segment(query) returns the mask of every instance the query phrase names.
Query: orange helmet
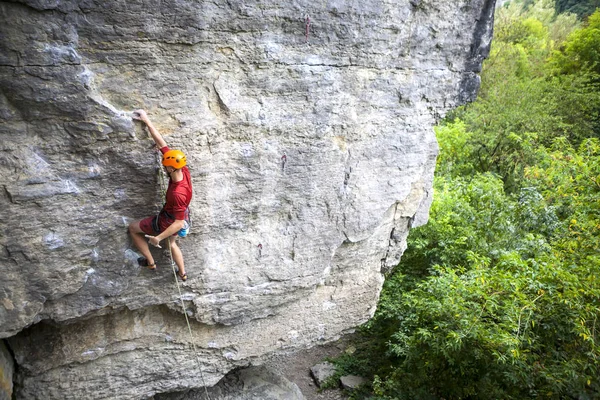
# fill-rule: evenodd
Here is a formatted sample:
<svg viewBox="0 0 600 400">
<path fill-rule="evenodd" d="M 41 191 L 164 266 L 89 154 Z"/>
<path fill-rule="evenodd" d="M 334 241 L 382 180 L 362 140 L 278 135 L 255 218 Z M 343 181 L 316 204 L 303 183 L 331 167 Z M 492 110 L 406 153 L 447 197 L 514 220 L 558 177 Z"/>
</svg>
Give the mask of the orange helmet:
<svg viewBox="0 0 600 400">
<path fill-rule="evenodd" d="M 182 151 L 178 150 L 170 150 L 163 154 L 162 163 L 163 166 L 170 166 L 176 169 L 180 169 L 186 165 L 186 156 Z"/>
</svg>

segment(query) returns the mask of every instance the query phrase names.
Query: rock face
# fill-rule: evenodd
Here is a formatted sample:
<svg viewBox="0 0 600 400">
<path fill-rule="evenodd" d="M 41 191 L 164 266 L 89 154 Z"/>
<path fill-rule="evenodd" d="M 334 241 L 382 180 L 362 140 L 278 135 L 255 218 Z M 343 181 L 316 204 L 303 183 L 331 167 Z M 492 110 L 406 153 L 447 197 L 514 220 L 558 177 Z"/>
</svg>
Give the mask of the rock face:
<svg viewBox="0 0 600 400">
<path fill-rule="evenodd" d="M 351 375 L 346 375 L 348 376 L 343 376 L 340 378 L 340 382 L 343 388 L 349 390 L 353 390 L 368 382 L 365 378 L 359 376 Z"/>
<path fill-rule="evenodd" d="M 336 370 L 335 365 L 329 362 L 324 362 L 313 366 L 310 370 L 316 384 L 319 387 L 328 379 L 334 375 Z"/>
<path fill-rule="evenodd" d="M 305 398 L 296 384 L 292 383 L 284 377 L 273 371 L 261 366 L 262 367 L 251 367 L 231 372 L 216 385 L 209 389 L 198 389 L 189 391 L 185 393 L 168 394 L 155 396 L 155 400 L 305 400 Z"/>
<path fill-rule="evenodd" d="M 12 357 L 6 348 L 3 341 L 0 341 L 0 400 L 11 400 L 13 391 L 13 383 L 14 365 Z"/>
<path fill-rule="evenodd" d="M 0 215 L 3 225 L 0 241 L 0 338 L 6 338 L 18 364 L 17 397 L 31 399 L 135 399 L 214 384 L 235 367 L 260 363 L 265 354 L 331 340 L 372 316 L 383 280 L 382 272 L 398 264 L 409 228 L 426 222 L 437 147 L 432 127 L 447 110 L 474 98 L 479 85 L 478 73 L 490 43 L 494 0 L 365 0 L 310 2 L 167 0 L 22 0 L 0 3 L 0 194 Z M 186 152 L 195 188 L 192 210 L 194 224 L 190 236 L 182 242 L 189 278 L 181 290 L 193 337 L 188 330 L 167 258 L 158 252 L 159 270 L 155 273 L 137 268 L 126 229 L 129 222 L 155 213 L 161 201 L 157 173 L 158 162 L 147 133 L 131 120 L 131 110 L 144 107 L 169 144 Z"/>
</svg>

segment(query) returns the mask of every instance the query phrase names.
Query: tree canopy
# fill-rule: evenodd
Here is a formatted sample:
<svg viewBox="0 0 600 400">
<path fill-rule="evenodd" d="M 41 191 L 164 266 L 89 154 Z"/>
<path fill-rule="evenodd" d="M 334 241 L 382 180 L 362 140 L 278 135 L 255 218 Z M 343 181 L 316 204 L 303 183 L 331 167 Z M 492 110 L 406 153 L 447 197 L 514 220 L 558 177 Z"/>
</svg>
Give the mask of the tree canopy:
<svg viewBox="0 0 600 400">
<path fill-rule="evenodd" d="M 482 85 L 478 100 L 451 113 L 436 130 L 440 148 L 434 186 L 435 194 L 428 225 L 412 230 L 400 265 L 387 277 L 375 317 L 361 329 L 356 353 L 338 358 L 339 371 L 358 373 L 370 378 L 370 385 L 352 395 L 357 398 L 388 399 L 496 399 L 570 398 L 589 399 L 600 397 L 600 171 L 599 91 L 600 11 L 594 12 L 583 24 L 572 14 L 556 13 L 550 0 L 512 2 L 497 10 L 494 43 L 482 73 Z M 574 10 L 570 1 L 558 1 L 558 11 Z"/>
<path fill-rule="evenodd" d="M 600 0 L 556 0 L 556 8 L 557 12 L 562 13 L 568 12 L 577 14 L 580 17 L 585 17 L 592 14 L 596 8 L 600 7 Z"/>
</svg>

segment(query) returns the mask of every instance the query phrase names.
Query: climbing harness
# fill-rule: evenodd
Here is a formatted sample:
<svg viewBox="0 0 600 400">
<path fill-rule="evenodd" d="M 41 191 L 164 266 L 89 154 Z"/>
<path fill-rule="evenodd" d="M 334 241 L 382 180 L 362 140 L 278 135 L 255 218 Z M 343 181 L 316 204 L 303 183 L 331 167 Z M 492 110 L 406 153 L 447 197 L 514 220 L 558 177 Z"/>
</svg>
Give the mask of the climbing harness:
<svg viewBox="0 0 600 400">
<path fill-rule="evenodd" d="M 167 238 L 169 258 L 171 263 L 171 267 L 173 272 L 176 285 L 181 303 L 183 314 L 184 314 L 192 346 L 200 373 L 201 380 L 202 382 L 207 400 L 211 400 L 207 388 L 204 378 L 201 364 L 195 344 L 194 338 L 184 302 L 178 278 L 178 271 L 172 255 L 171 242 L 171 237 Z M 167 191 L 165 182 L 166 180 L 166 175 L 162 167 L 158 167 L 160 175 L 159 179 L 163 198 L 165 197 Z"/>
<path fill-rule="evenodd" d="M 164 206 L 159 213 L 155 215 L 151 222 L 152 228 L 157 235 L 160 231 L 160 219 L 162 218 L 166 220 L 167 224 L 171 224 L 175 221 L 175 217 L 173 215 L 166 211 Z M 184 217 L 184 227 L 177 232 L 178 236 L 182 237 L 186 237 L 192 225 L 191 217 L 189 208 L 185 210 Z"/>
</svg>

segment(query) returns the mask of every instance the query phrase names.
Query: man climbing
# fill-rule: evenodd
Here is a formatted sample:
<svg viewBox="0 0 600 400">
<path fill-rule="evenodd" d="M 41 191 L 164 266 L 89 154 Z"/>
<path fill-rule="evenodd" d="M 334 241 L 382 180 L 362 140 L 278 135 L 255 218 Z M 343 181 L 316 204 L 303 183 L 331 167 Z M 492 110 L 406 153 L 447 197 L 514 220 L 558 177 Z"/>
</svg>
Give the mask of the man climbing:
<svg viewBox="0 0 600 400">
<path fill-rule="evenodd" d="M 145 266 L 152 270 L 156 269 L 156 264 L 144 236 L 148 238 L 148 242 L 154 246 L 160 247 L 159 243 L 165 238 L 169 238 L 172 257 L 178 268 L 177 274 L 183 281 L 187 280 L 182 252 L 176 241 L 179 232 L 186 229 L 189 212 L 189 206 L 192 196 L 192 185 L 190 173 L 186 165 L 186 158 L 183 152 L 169 148 L 161 135 L 150 121 L 145 111 L 141 109 L 134 111 L 133 118 L 146 124 L 151 135 L 157 146 L 163 154 L 162 163 L 170 177 L 164 206 L 158 215 L 130 223 L 129 230 L 134 243 L 143 256 L 138 259 L 139 266 Z"/>
</svg>

